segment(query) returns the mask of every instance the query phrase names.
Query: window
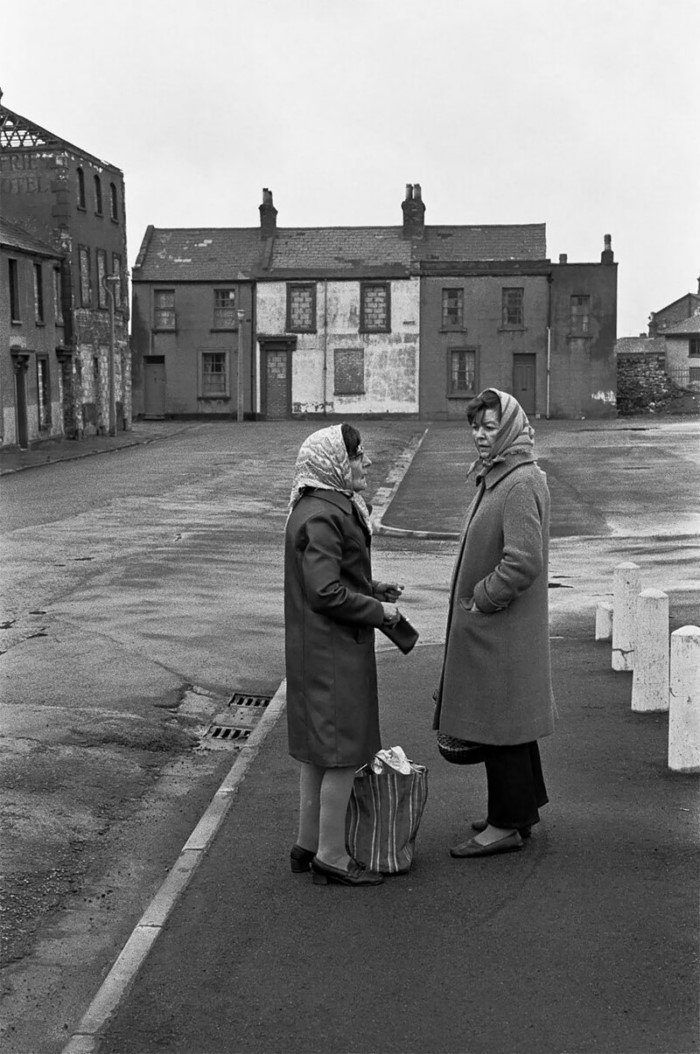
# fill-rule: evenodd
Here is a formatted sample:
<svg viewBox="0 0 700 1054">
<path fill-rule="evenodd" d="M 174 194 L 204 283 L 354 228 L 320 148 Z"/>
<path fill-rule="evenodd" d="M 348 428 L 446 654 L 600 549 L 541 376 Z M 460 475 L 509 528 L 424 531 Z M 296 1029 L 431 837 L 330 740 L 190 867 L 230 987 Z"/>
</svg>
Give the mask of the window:
<svg viewBox="0 0 700 1054">
<path fill-rule="evenodd" d="M 698 337 L 691 337 L 689 341 L 689 357 L 700 357 L 700 336 Z"/>
<path fill-rule="evenodd" d="M 359 395 L 365 393 L 364 364 L 364 348 L 336 348 L 334 352 L 334 395 Z"/>
<path fill-rule="evenodd" d="M 700 388 L 700 367 L 689 367 L 689 378 L 688 383 L 690 387 L 695 388 Z"/>
<path fill-rule="evenodd" d="M 470 396 L 476 393 L 476 349 L 451 349 L 449 353 L 449 370 L 450 368 L 448 394 L 454 396 Z"/>
<path fill-rule="evenodd" d="M 53 287 L 54 313 L 55 323 L 60 326 L 64 321 L 63 315 L 62 294 L 62 282 L 60 269 L 54 267 L 53 272 Z"/>
<path fill-rule="evenodd" d="M 79 247 L 79 254 L 80 288 L 82 306 L 91 306 L 90 262 L 90 255 L 89 250 L 85 247 Z"/>
<path fill-rule="evenodd" d="M 570 330 L 572 335 L 587 335 L 590 331 L 590 295 L 572 295 L 570 299 Z"/>
<path fill-rule="evenodd" d="M 35 263 L 33 268 L 34 284 L 34 298 L 35 318 L 36 324 L 43 324 L 45 320 L 44 317 L 44 305 L 43 284 L 42 265 L 39 263 Z"/>
<path fill-rule="evenodd" d="M 228 381 L 228 356 L 226 352 L 201 352 L 201 379 L 200 390 L 202 398 L 225 398 L 229 396 Z"/>
<path fill-rule="evenodd" d="M 376 332 L 389 332 L 391 327 L 390 322 L 390 288 L 388 283 L 361 283 L 360 331 L 369 333 Z"/>
<path fill-rule="evenodd" d="M 108 298 L 110 295 L 105 287 L 104 279 L 106 275 L 106 251 L 98 249 L 96 254 L 97 266 L 97 284 L 98 306 L 101 308 L 108 308 Z"/>
<path fill-rule="evenodd" d="M 79 167 L 77 170 L 77 204 L 80 209 L 85 209 L 86 205 L 85 185 L 85 181 L 83 169 Z"/>
<path fill-rule="evenodd" d="M 441 325 L 443 329 L 461 329 L 464 325 L 464 318 L 463 301 L 464 291 L 460 288 L 443 288 L 442 293 L 442 320 Z"/>
<path fill-rule="evenodd" d="M 214 310 L 213 329 L 233 329 L 237 327 L 238 322 L 236 310 L 236 297 L 234 289 L 214 289 Z"/>
<path fill-rule="evenodd" d="M 49 366 L 48 357 L 41 355 L 37 355 L 36 363 L 37 365 L 37 384 L 39 429 L 46 429 L 50 427 L 51 421 L 50 382 Z"/>
<path fill-rule="evenodd" d="M 524 288 L 502 288 L 502 327 L 515 327 L 522 328 L 524 325 L 524 308 L 523 304 L 524 296 Z"/>
<path fill-rule="evenodd" d="M 287 332 L 316 332 L 316 287 L 314 282 L 304 284 L 287 285 Z"/>
<path fill-rule="evenodd" d="M 120 281 L 118 283 L 114 283 L 114 289 L 115 307 L 118 311 L 122 306 L 122 283 L 123 279 L 122 272 L 122 263 L 120 255 L 116 254 L 112 254 L 112 274 L 120 277 Z"/>
<path fill-rule="evenodd" d="M 21 321 L 18 261 L 15 259 L 8 259 L 9 275 L 9 282 L 11 319 L 12 323 Z"/>
<path fill-rule="evenodd" d="M 175 293 L 174 289 L 162 289 L 158 290 L 154 290 L 154 328 L 158 330 L 170 330 L 175 329 L 176 324 L 175 307 Z"/>
<path fill-rule="evenodd" d="M 103 214 L 103 205 L 101 181 L 99 175 L 95 175 L 94 178 L 95 206 L 95 210 L 96 214 L 101 215 Z"/>
<path fill-rule="evenodd" d="M 118 221 L 118 194 L 116 186 L 113 182 L 110 185 L 110 216 L 113 221 Z"/>
</svg>

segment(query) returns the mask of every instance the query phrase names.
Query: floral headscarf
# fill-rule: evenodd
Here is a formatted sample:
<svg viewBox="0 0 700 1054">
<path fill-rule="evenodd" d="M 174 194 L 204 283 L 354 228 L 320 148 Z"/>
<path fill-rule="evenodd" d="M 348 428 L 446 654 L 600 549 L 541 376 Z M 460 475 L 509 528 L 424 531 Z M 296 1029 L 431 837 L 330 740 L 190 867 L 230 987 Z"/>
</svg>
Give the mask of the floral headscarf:
<svg viewBox="0 0 700 1054">
<path fill-rule="evenodd" d="M 341 425 L 335 425 L 315 431 L 302 443 L 297 457 L 289 505 L 290 514 L 306 487 L 337 491 L 347 495 L 357 509 L 368 532 L 372 532 L 369 510 L 363 498 L 353 490 L 351 465 L 343 437 Z"/>
<path fill-rule="evenodd" d="M 479 473 L 478 478 L 483 478 L 494 465 L 514 457 L 524 460 L 534 460 L 534 432 L 524 411 L 518 401 L 510 394 L 494 388 L 489 388 L 480 393 L 480 397 L 489 391 L 495 393 L 499 399 L 501 410 L 501 417 L 499 429 L 489 459 L 477 458 L 470 466 L 467 473 L 468 477 L 476 469 Z"/>
</svg>

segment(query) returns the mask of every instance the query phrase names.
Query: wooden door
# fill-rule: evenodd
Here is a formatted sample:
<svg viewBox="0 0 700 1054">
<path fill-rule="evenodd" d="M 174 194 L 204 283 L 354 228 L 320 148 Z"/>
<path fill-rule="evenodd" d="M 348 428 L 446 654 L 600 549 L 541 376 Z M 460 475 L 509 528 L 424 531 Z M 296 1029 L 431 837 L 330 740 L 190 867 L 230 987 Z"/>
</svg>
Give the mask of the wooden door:
<svg viewBox="0 0 700 1054">
<path fill-rule="evenodd" d="M 27 390 L 26 387 L 26 364 L 23 363 L 15 367 L 16 420 L 16 434 L 17 442 L 20 448 L 27 448 L 28 444 Z"/>
<path fill-rule="evenodd" d="M 263 415 L 269 420 L 279 420 L 291 417 L 291 355 L 287 345 L 270 343 L 264 346 L 263 396 L 262 405 Z"/>
<path fill-rule="evenodd" d="M 513 373 L 513 393 L 527 414 L 534 414 L 536 410 L 536 356 L 532 354 L 515 354 L 514 358 Z"/>
<path fill-rule="evenodd" d="M 165 389 L 165 363 L 164 356 L 150 356 L 144 358 L 144 418 L 163 418 L 166 412 Z"/>
</svg>

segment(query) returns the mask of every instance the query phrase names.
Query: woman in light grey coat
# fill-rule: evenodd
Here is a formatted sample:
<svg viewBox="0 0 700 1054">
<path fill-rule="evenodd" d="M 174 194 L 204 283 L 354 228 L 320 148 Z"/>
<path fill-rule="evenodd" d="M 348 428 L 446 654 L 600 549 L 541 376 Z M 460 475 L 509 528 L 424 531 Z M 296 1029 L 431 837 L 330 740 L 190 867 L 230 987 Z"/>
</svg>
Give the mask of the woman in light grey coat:
<svg viewBox="0 0 700 1054">
<path fill-rule="evenodd" d="M 479 456 L 469 470 L 476 476 L 477 493 L 468 510 L 452 581 L 443 670 L 437 697 L 435 724 L 445 757 L 464 742 L 480 746 L 473 756 L 485 762 L 488 792 L 488 817 L 473 824 L 477 836 L 450 850 L 457 857 L 484 856 L 521 849 L 547 800 L 537 740 L 554 732 L 555 710 L 551 685 L 548 613 L 548 540 L 550 503 L 546 477 L 534 461 L 534 433 L 521 406 L 510 394 L 487 388 L 466 409 Z"/>
</svg>

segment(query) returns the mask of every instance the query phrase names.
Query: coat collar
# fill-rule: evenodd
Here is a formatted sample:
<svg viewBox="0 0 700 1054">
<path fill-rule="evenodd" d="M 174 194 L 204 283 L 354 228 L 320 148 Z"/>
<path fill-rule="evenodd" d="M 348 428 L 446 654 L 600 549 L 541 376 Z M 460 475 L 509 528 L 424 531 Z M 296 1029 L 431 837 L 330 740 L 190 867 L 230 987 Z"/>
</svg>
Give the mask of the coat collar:
<svg viewBox="0 0 700 1054">
<path fill-rule="evenodd" d="M 316 498 L 323 500 L 335 505 L 344 512 L 353 514 L 364 531 L 368 534 L 367 528 L 356 506 L 347 495 L 337 491 L 320 488 L 309 488 L 307 493 L 311 494 Z M 367 505 L 370 515 L 372 511 L 372 505 Z"/>
<path fill-rule="evenodd" d="M 489 472 L 482 478 L 486 489 L 491 489 L 504 478 L 517 469 L 524 465 L 535 464 L 534 457 L 530 456 L 526 458 L 522 457 L 515 459 L 510 458 L 503 462 L 499 462 L 493 466 Z"/>
</svg>

